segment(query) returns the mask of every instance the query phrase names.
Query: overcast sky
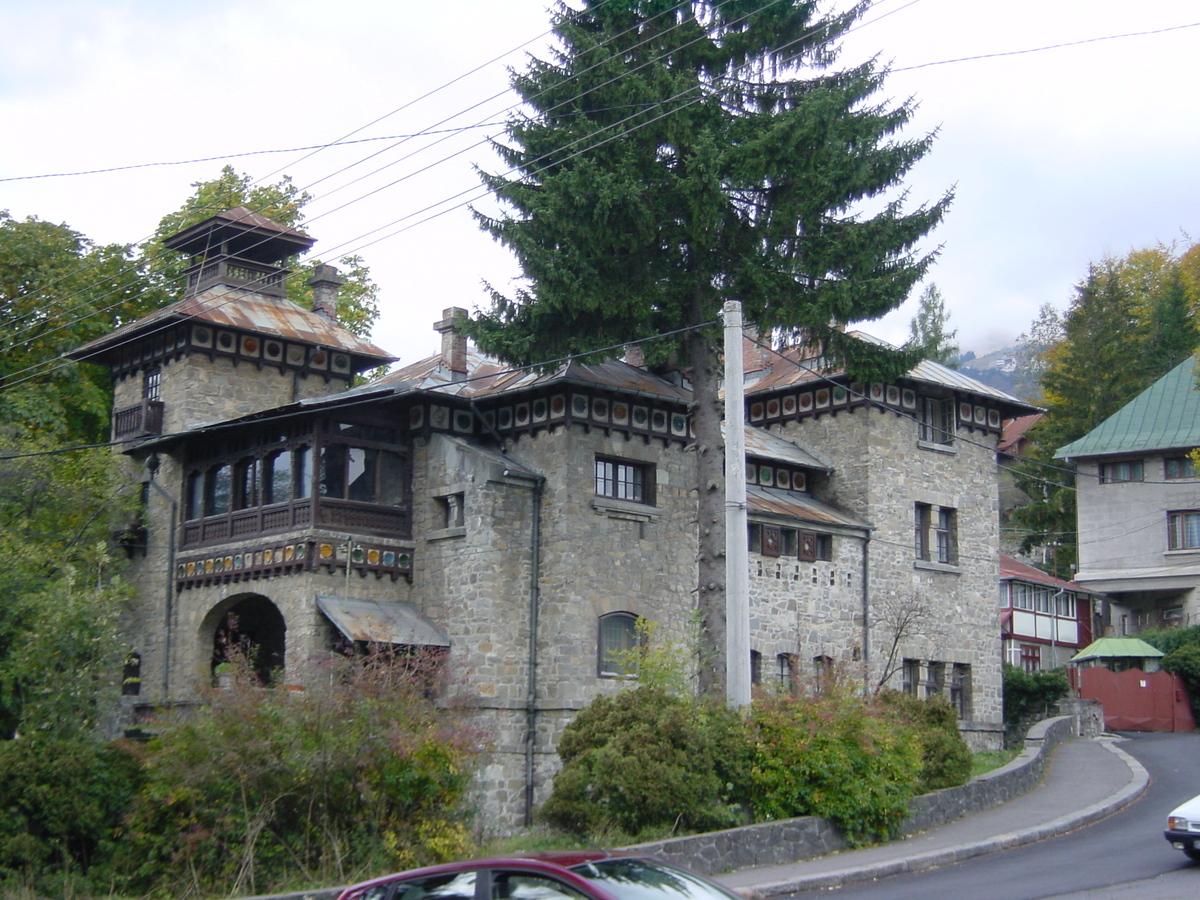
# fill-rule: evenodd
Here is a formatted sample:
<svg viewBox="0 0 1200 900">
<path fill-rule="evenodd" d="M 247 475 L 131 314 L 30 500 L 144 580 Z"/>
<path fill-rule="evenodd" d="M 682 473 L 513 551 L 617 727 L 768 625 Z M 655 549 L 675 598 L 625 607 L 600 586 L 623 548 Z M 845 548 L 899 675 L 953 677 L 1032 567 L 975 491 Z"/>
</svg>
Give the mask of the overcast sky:
<svg viewBox="0 0 1200 900">
<path fill-rule="evenodd" d="M 523 53 L 544 54 L 549 17 L 545 0 L 189 0 L 0 0 L 0 210 L 67 224 L 98 242 L 137 242 L 187 198 L 191 182 L 213 178 L 225 162 L 268 182 L 286 173 L 314 195 L 306 225 L 323 260 L 359 251 L 383 290 L 376 342 L 409 363 L 439 346 L 431 326 L 445 307 L 484 304 L 483 281 L 505 289 L 518 272 L 509 255 L 475 227 L 465 204 L 487 205 L 472 166 L 500 169 L 483 142 L 499 134 L 508 104 L 506 65 L 523 67 Z M 956 200 L 931 242 L 944 248 L 930 276 L 944 295 L 962 347 L 980 354 L 1012 343 L 1046 302 L 1065 308 L 1091 260 L 1200 233 L 1200 135 L 1195 98 L 1200 80 L 1200 26 L 1200 4 L 1190 0 L 1008 0 L 881 0 L 845 44 L 844 62 L 878 54 L 893 67 L 881 99 L 915 98 L 921 104 L 911 135 L 940 128 L 933 150 L 908 179 L 912 203 L 932 200 L 954 187 Z M 863 329 L 899 343 L 907 336 L 919 288 L 903 309 Z M 28 177 L 235 155 L 255 155 L 66 177 Z M 347 138 L 358 142 L 310 154 L 296 149 Z"/>
</svg>

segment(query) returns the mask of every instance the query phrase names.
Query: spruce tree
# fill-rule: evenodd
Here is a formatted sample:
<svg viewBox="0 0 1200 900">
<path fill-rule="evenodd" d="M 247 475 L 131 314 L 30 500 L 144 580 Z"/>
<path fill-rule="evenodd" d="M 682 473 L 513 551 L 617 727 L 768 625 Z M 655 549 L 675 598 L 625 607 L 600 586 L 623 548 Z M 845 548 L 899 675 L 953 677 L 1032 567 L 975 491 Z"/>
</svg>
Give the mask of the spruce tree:
<svg viewBox="0 0 1200 900">
<path fill-rule="evenodd" d="M 507 141 L 496 146 L 510 172 L 482 176 L 505 210 L 497 216 L 476 213 L 482 227 L 515 252 L 526 281 L 511 297 L 492 290 L 492 305 L 473 319 L 472 334 L 482 349 L 518 366 L 670 333 L 645 349 L 649 364 L 680 361 L 692 383 L 698 486 L 698 600 L 712 663 L 702 675 L 702 688 L 719 691 L 723 685 L 725 604 L 723 462 L 717 316 L 725 299 L 742 300 L 746 318 L 779 340 L 801 338 L 821 344 L 828 358 L 848 365 L 860 377 L 888 378 L 910 367 L 917 357 L 854 341 L 840 326 L 878 317 L 900 305 L 932 261 L 914 247 L 940 221 L 950 197 L 907 211 L 894 189 L 929 148 L 932 137 L 898 138 L 914 109 L 874 99 L 886 75 L 874 62 L 836 69 L 837 41 L 870 6 L 864 2 L 823 18 L 812 0 L 583 0 L 578 9 L 560 3 L 553 17 L 559 50 L 512 77 L 525 106 L 509 123 Z"/>
<path fill-rule="evenodd" d="M 908 346 L 919 352 L 925 358 L 954 368 L 958 367 L 960 348 L 956 341 L 957 329 L 947 331 L 949 315 L 945 308 L 945 302 L 936 284 L 930 283 L 920 297 L 918 311 L 910 323 L 910 338 Z"/>
</svg>

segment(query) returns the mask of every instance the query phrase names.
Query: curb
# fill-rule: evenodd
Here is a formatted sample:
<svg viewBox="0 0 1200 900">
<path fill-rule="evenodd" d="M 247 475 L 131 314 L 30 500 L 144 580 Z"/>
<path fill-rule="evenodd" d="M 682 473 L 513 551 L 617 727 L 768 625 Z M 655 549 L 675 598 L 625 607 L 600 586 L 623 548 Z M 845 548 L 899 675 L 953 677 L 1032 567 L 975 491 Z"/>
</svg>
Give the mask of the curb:
<svg viewBox="0 0 1200 900">
<path fill-rule="evenodd" d="M 1150 777 L 1143 766 L 1130 755 L 1115 745 L 1116 738 L 1102 738 L 1101 743 L 1129 766 L 1131 778 L 1127 784 L 1104 801 L 1040 825 L 996 836 L 988 839 L 941 850 L 918 854 L 902 859 L 857 866 L 810 876 L 802 876 L 781 881 L 754 885 L 752 890 L 765 897 L 793 893 L 806 890 L 834 888 L 849 883 L 858 883 L 898 874 L 910 873 L 952 864 L 976 857 L 1033 843 L 1070 832 L 1108 817 L 1136 800 L 1145 791 Z"/>
</svg>

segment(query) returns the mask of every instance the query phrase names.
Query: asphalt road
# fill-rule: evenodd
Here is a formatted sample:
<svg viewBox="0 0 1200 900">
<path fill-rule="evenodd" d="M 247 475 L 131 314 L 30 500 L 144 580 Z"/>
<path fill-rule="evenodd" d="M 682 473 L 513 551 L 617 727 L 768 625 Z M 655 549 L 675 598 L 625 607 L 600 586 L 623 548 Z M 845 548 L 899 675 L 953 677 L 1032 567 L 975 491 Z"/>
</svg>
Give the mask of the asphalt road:
<svg viewBox="0 0 1200 900">
<path fill-rule="evenodd" d="M 1200 864 L 1194 864 L 1161 837 L 1169 810 L 1200 791 L 1200 733 L 1184 734 L 1130 734 L 1120 746 L 1145 766 L 1151 776 L 1150 786 L 1140 799 L 1108 819 L 1064 836 L 934 870 L 821 892 L 823 897 L 901 900 L 929 900 L 933 898 L 968 898 L 972 900 L 1028 900 L 1080 898 L 1111 900 L 1196 896 L 1200 889 Z M 803 892 L 794 896 L 805 899 L 818 892 Z"/>
</svg>

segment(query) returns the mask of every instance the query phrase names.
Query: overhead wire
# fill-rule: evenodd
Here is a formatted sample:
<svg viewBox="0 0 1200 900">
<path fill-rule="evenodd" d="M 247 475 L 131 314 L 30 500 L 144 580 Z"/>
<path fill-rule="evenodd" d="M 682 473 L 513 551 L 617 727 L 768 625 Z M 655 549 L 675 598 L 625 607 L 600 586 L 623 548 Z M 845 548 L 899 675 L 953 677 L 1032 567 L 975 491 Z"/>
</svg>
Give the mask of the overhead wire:
<svg viewBox="0 0 1200 900">
<path fill-rule="evenodd" d="M 369 236 L 384 228 L 387 228 L 406 220 L 414 215 L 419 215 L 437 207 L 443 203 L 455 199 L 467 193 L 474 193 L 478 192 L 479 197 L 485 196 L 488 192 L 486 187 L 476 187 L 466 191 L 462 191 L 445 201 L 441 201 L 416 212 L 409 216 L 403 217 L 399 219 L 359 236 L 359 238 L 355 238 L 345 242 L 332 248 L 335 251 L 360 238 Z M 677 110 L 668 109 L 667 111 L 639 125 L 629 128 L 624 131 L 597 142 L 591 146 L 582 148 L 567 158 L 573 158 L 581 153 L 615 139 L 626 136 L 634 131 L 639 127 L 650 124 Z M 429 216 L 412 225 L 406 227 L 374 240 L 361 245 L 353 250 L 348 252 L 353 253 L 360 249 L 370 246 L 381 241 L 394 236 L 415 226 L 438 216 L 446 213 L 463 206 L 472 201 L 469 200 L 448 209 L 445 209 L 435 215 Z M 598 134 L 602 134 L 607 129 L 619 126 L 636 118 L 636 114 L 600 129 L 585 137 L 590 138 Z M 804 40 L 816 31 L 814 29 L 777 49 L 776 52 L 781 52 L 794 44 Z M 669 103 L 695 91 L 697 86 L 692 87 L 680 92 L 674 96 L 666 99 L 662 104 Z M 20 370 L 22 371 L 12 373 L 6 386 L 11 386 L 17 384 L 23 383 L 29 378 L 12 381 L 11 376 L 21 375 L 30 370 Z M 577 93 L 574 97 L 568 98 L 555 106 L 556 108 L 583 95 Z M 558 150 L 549 152 L 537 158 L 532 162 L 536 162 L 549 156 Z M 539 174 L 550 167 L 546 166 L 534 170 L 533 174 Z M 52 363 L 65 359 L 64 354 L 47 362 Z M 692 103 L 697 102 L 702 98 L 697 98 L 680 107 L 679 109 L 685 108 Z M 503 174 L 507 175 L 519 170 L 519 167 L 513 167 Z M 569 147 L 575 147 L 582 139 L 582 138 L 565 146 Z M 919 0 L 910 0 L 909 6 Z M 771 0 L 771 4 L 782 1 L 780 0 Z M 643 64 L 644 65 L 650 65 L 653 60 Z M 608 84 L 615 80 L 615 78 L 603 84 Z M 589 89 L 589 91 L 597 89 L 598 86 Z M 122 299 L 120 303 L 127 302 L 126 299 Z M 593 67 L 589 67 L 586 71 L 590 71 Z M 607 43 L 613 39 L 609 39 L 604 42 Z M 346 252 L 339 255 L 349 255 Z M 164 328 L 173 326 L 164 325 Z M 478 199 L 478 197 L 474 197 L 470 199 Z M 671 28 L 680 27 L 677 25 Z M 860 25 L 855 27 L 862 27 L 861 23 Z M 31 370 L 36 367 L 30 367 Z M 68 326 L 64 325 L 59 328 Z M 630 73 L 622 73 L 626 75 Z M 875 1 L 880 3 L 880 0 Z M 582 72 L 577 74 L 583 74 Z M 119 305 L 119 303 L 114 305 Z"/>
</svg>

